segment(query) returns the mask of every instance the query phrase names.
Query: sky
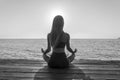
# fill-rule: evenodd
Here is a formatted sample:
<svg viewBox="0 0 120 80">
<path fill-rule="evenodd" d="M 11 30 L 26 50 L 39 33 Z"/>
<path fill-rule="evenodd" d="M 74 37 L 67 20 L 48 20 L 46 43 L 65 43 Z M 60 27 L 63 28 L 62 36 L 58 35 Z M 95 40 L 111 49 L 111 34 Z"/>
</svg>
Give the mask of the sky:
<svg viewBox="0 0 120 80">
<path fill-rule="evenodd" d="M 64 31 L 68 33 L 69 33 L 71 38 L 116 38 L 120 37 L 120 0 L 0 0 L 0 38 L 46 38 L 47 34 L 51 31 L 52 23 L 54 16 L 58 15 L 62 15 L 64 19 Z"/>
</svg>

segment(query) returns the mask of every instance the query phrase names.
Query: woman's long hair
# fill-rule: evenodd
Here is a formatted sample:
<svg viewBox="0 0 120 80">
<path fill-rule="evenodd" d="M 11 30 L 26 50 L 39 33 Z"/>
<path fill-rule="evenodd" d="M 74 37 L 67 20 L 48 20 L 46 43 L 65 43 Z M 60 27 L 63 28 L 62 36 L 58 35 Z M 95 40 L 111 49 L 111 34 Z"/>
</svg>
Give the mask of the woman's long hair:
<svg viewBox="0 0 120 80">
<path fill-rule="evenodd" d="M 63 32 L 64 20 L 62 16 L 58 15 L 56 16 L 55 17 L 53 21 L 51 32 L 50 35 L 51 33 L 51 39 L 50 37 L 51 43 L 52 46 L 56 44 L 55 43 L 58 36 L 59 37 L 62 32 Z"/>
</svg>

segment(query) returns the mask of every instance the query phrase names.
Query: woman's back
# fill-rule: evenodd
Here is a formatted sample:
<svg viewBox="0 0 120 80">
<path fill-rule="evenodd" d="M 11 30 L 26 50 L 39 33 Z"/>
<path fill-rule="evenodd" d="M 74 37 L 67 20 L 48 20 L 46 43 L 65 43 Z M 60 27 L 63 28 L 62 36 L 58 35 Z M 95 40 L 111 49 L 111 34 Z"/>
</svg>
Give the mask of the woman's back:
<svg viewBox="0 0 120 80">
<path fill-rule="evenodd" d="M 53 51 L 50 59 L 48 63 L 48 64 L 51 68 L 52 67 L 56 68 L 54 67 L 59 68 L 63 68 L 68 67 L 69 63 L 68 59 L 67 58 L 66 54 L 64 50 L 66 43 L 67 39 L 66 41 L 67 37 L 66 39 L 66 34 L 64 33 L 63 32 L 59 39 L 58 43 L 56 45 L 53 49 Z M 54 46 L 54 45 L 53 44 L 53 46 Z M 55 49 L 55 50 L 54 51 L 54 49 Z"/>
<path fill-rule="evenodd" d="M 55 44 L 51 46 L 55 46 L 56 45 L 55 49 L 56 48 L 64 48 L 67 41 L 68 40 L 67 33 L 62 32 L 59 38 L 60 39 L 58 39 L 54 42 Z M 50 42 L 52 45 L 53 40 L 51 40 L 51 35 L 49 33 Z"/>
</svg>

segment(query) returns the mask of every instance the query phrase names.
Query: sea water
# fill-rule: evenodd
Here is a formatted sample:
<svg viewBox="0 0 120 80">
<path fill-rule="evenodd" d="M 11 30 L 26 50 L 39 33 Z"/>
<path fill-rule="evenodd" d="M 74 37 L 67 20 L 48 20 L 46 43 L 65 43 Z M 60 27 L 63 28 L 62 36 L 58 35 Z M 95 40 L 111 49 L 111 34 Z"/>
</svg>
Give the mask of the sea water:
<svg viewBox="0 0 120 80">
<path fill-rule="evenodd" d="M 120 40 L 118 39 L 71 39 L 70 42 L 71 44 L 70 45 L 72 49 L 76 49 L 75 48 L 79 51 L 77 51 L 75 59 L 88 59 L 105 60 L 120 60 Z M 47 40 L 45 39 L 0 39 L 0 59 L 32 59 L 32 60 L 34 59 L 43 60 L 42 56 L 41 49 L 42 48 L 46 49 L 47 47 Z M 69 51 L 65 50 L 67 55 L 68 55 L 69 57 L 70 53 Z M 50 51 L 49 55 L 51 53 Z"/>
</svg>

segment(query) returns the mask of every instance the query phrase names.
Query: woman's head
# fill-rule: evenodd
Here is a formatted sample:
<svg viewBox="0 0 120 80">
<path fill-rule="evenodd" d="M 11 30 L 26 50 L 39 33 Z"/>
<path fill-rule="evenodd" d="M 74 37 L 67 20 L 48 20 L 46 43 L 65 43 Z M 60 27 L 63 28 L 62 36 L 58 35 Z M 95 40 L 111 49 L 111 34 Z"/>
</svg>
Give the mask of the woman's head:
<svg viewBox="0 0 120 80">
<path fill-rule="evenodd" d="M 59 32 L 63 31 L 64 21 L 63 17 L 60 15 L 56 15 L 58 16 L 55 16 L 53 21 L 52 28 L 51 32 Z"/>
</svg>

